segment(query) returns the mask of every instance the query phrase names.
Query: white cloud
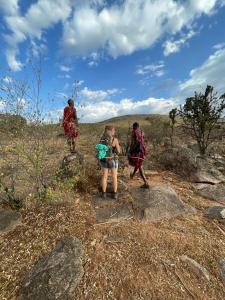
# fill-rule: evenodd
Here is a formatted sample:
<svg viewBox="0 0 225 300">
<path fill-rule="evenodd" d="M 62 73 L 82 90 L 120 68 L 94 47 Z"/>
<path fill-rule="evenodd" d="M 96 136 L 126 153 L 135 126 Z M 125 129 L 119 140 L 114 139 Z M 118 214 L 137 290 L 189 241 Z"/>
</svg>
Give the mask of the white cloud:
<svg viewBox="0 0 225 300">
<path fill-rule="evenodd" d="M 180 87 L 180 94 L 183 98 L 192 95 L 195 90 L 204 90 L 207 84 L 213 85 L 218 92 L 223 93 L 225 92 L 224 76 L 225 64 L 225 48 L 215 51 L 202 65 L 195 69 L 190 72 L 190 78 L 180 84 L 179 89 Z"/>
<path fill-rule="evenodd" d="M 72 68 L 64 65 L 59 65 L 59 67 L 60 71 L 65 72 L 69 72 L 73 69 Z"/>
<path fill-rule="evenodd" d="M 217 5 L 221 4 L 221 0 L 189 0 L 185 1 L 165 0 L 158 1 L 144 0 L 135 1 L 133 0 L 126 0 L 118 4 L 104 7 L 100 9 L 89 5 L 82 6 L 75 10 L 72 18 L 64 22 L 64 30 L 62 40 L 62 47 L 65 54 L 72 55 L 78 55 L 89 54 L 100 49 L 105 49 L 108 54 L 115 58 L 121 55 L 130 54 L 137 50 L 149 48 L 161 37 L 166 34 L 176 34 L 186 27 L 190 28 L 194 21 L 204 14 L 210 15 L 213 12 Z"/>
<path fill-rule="evenodd" d="M 44 31 L 51 28 L 60 22 L 63 24 L 63 33 L 61 41 L 62 53 L 72 56 L 77 55 L 85 56 L 93 53 L 97 53 L 101 50 L 106 53 L 115 58 L 121 55 L 125 55 L 130 54 L 140 49 L 145 49 L 150 47 L 160 38 L 166 34 L 173 35 L 179 33 L 182 29 L 191 27 L 193 23 L 203 14 L 209 15 L 213 13 L 217 6 L 224 4 L 224 0 L 189 0 L 185 1 L 167 0 L 156 1 L 148 0 L 142 0 L 136 1 L 132 0 L 116 1 L 110 5 L 105 0 L 54 0 L 40 0 L 30 5 L 23 16 L 19 6 L 19 0 L 0 0 L 0 8 L 3 12 L 5 24 L 11 33 L 5 35 L 5 40 L 8 45 L 6 52 L 7 61 L 11 69 L 16 70 L 22 69 L 22 63 L 17 59 L 18 53 L 18 45 L 28 39 L 41 41 Z M 92 58 L 89 64 L 91 66 L 96 65 L 96 60 Z"/>
<path fill-rule="evenodd" d="M 179 52 L 182 46 L 186 44 L 187 41 L 197 34 L 197 33 L 192 30 L 191 30 L 184 36 L 178 40 L 168 40 L 163 44 L 164 50 L 164 55 L 167 56 L 171 55 L 171 54 Z"/>
<path fill-rule="evenodd" d="M 138 65 L 137 67 L 136 74 L 140 75 L 144 75 L 151 74 L 153 76 L 160 77 L 164 75 L 165 73 L 165 69 L 164 71 L 165 65 L 163 61 L 161 61 L 157 64 L 151 64 L 143 66 L 144 65 Z"/>
<path fill-rule="evenodd" d="M 0 100 L 0 112 L 2 112 L 4 110 L 5 106 L 5 100 L 4 102 L 1 98 Z"/>
<path fill-rule="evenodd" d="M 8 84 L 13 82 L 13 80 L 10 76 L 6 76 L 3 78 L 3 82 Z"/>
<path fill-rule="evenodd" d="M 99 102 L 106 100 L 107 100 L 112 96 L 114 95 L 122 92 L 122 90 L 117 89 L 99 90 L 92 90 L 86 87 L 80 91 L 81 98 L 84 98 L 85 100 Z"/>
<path fill-rule="evenodd" d="M 43 30 L 47 29 L 51 27 L 60 21 L 63 21 L 68 18 L 72 10 L 71 4 L 71 0 L 63 0 L 65 1 L 57 0 L 53 1 L 49 0 L 39 0 L 35 3 L 31 5 L 27 11 L 24 16 L 22 16 L 19 7 L 19 1 L 13 0 L 6 1 L 0 0 L 0 8 L 4 13 L 4 19 L 8 29 L 13 33 L 5 35 L 5 40 L 8 44 L 8 48 L 6 51 L 6 57 L 10 68 L 14 71 L 19 71 L 22 67 L 22 63 L 17 60 L 18 48 L 18 44 L 19 44 L 27 40 L 27 38 L 36 39 L 40 40 L 42 36 Z"/>
<path fill-rule="evenodd" d="M 27 103 L 25 99 L 23 98 L 18 98 L 18 107 L 19 109 L 23 109 L 26 105 Z"/>
<path fill-rule="evenodd" d="M 172 99 L 165 99 L 161 98 L 159 99 L 153 98 L 149 98 L 144 100 L 135 101 L 131 99 L 123 99 L 117 103 L 110 101 L 90 102 L 85 105 L 82 105 L 78 110 L 78 114 L 80 117 L 82 122 L 96 122 L 115 117 L 130 114 L 166 114 L 173 108 L 177 106 L 177 102 Z"/>
<path fill-rule="evenodd" d="M 220 43 L 215 45 L 214 44 L 213 49 L 217 50 L 221 49 L 225 47 L 225 43 Z"/>
</svg>

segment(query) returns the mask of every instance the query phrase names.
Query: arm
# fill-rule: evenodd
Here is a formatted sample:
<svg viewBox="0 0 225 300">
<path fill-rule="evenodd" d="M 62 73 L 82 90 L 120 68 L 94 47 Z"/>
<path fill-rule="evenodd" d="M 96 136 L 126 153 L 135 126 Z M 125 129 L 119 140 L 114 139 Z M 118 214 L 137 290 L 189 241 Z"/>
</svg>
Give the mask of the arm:
<svg viewBox="0 0 225 300">
<path fill-rule="evenodd" d="M 117 154 L 120 154 L 121 152 L 121 147 L 120 147 L 118 139 L 115 139 L 114 142 L 116 149 Z"/>
</svg>

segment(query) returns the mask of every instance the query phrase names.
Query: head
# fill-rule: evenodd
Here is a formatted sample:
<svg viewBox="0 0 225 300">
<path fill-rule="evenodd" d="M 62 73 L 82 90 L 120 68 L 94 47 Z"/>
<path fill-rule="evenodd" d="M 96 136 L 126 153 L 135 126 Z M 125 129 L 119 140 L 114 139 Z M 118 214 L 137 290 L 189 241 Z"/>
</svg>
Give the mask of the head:
<svg viewBox="0 0 225 300">
<path fill-rule="evenodd" d="M 71 99 L 68 100 L 68 105 L 70 106 L 74 106 L 74 101 Z"/>
<path fill-rule="evenodd" d="M 139 128 L 139 126 L 140 128 L 139 123 L 135 122 L 134 124 L 133 122 L 133 128 L 134 130 Z"/>
<path fill-rule="evenodd" d="M 106 127 L 105 125 L 105 129 L 104 134 L 109 135 L 107 136 L 113 137 L 115 134 L 115 130 L 114 126 L 107 125 Z"/>
</svg>

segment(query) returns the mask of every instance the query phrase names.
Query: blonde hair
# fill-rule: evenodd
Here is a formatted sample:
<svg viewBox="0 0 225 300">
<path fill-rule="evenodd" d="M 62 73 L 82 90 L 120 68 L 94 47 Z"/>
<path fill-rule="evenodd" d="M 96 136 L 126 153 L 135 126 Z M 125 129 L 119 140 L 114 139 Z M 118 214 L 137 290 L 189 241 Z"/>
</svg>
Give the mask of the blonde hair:
<svg viewBox="0 0 225 300">
<path fill-rule="evenodd" d="M 104 133 L 106 133 L 109 131 L 113 131 L 111 130 L 115 129 L 115 127 L 111 125 L 107 125 L 106 124 L 105 129 Z"/>
<path fill-rule="evenodd" d="M 108 133 L 111 131 L 114 129 L 115 129 L 115 127 L 111 125 L 106 125 L 103 133 L 101 139 L 101 141 L 107 140 L 108 142 L 112 142 L 112 136 Z"/>
</svg>

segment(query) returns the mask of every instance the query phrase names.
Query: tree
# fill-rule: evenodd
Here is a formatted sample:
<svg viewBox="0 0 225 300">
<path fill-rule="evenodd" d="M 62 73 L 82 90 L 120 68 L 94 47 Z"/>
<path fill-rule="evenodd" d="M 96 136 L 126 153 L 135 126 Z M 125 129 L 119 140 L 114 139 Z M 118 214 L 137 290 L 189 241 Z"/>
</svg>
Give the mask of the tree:
<svg viewBox="0 0 225 300">
<path fill-rule="evenodd" d="M 171 146 L 173 147 L 173 141 L 174 133 L 174 129 L 176 122 L 176 117 L 178 113 L 177 110 L 177 108 L 173 109 L 169 112 L 169 116 L 171 123 L 170 121 L 171 125 L 170 123 L 171 129 L 171 134 L 170 138 L 171 142 Z"/>
<path fill-rule="evenodd" d="M 219 97 L 217 93 L 214 92 L 213 86 L 208 85 L 204 93 L 197 93 L 196 91 L 194 97 L 187 98 L 185 104 L 181 106 L 178 112 L 182 119 L 184 123 L 184 128 L 188 130 L 195 139 L 199 147 L 200 154 L 204 156 L 211 141 L 211 135 L 214 128 L 216 124 L 221 117 L 224 109 L 225 109 L 225 93 Z"/>
</svg>

